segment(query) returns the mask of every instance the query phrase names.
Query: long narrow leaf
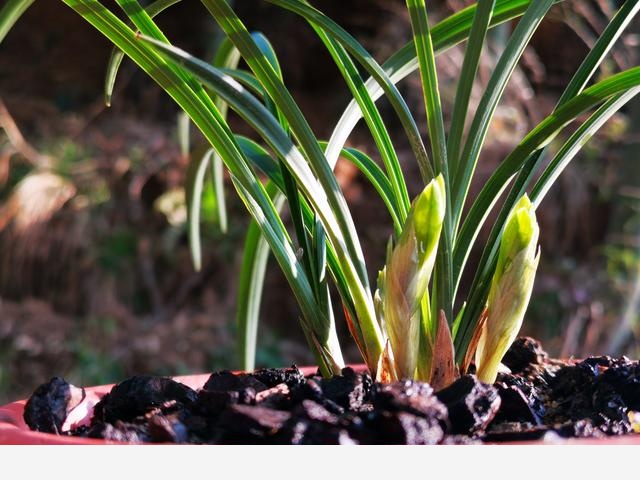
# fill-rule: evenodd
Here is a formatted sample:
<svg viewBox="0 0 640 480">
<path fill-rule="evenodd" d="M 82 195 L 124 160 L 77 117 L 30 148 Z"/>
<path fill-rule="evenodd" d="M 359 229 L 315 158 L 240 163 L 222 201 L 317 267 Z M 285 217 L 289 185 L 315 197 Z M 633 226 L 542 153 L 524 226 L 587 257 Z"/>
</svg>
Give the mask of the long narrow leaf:
<svg viewBox="0 0 640 480">
<path fill-rule="evenodd" d="M 618 111 L 640 92 L 640 88 L 633 88 L 616 95 L 609 100 L 585 121 L 567 141 L 558 152 L 545 170 L 532 189 L 531 200 L 534 205 L 538 207 L 548 192 L 551 187 L 570 162 L 594 134 Z"/>
<path fill-rule="evenodd" d="M 520 168 L 526 163 L 537 150 L 544 147 L 560 133 L 564 127 L 579 116 L 611 98 L 629 93 L 640 85 L 640 67 L 636 67 L 595 84 L 561 106 L 535 128 L 499 166 L 480 192 L 461 230 L 459 248 L 454 253 L 454 264 L 462 265 L 466 259 L 469 247 L 475 239 L 481 226 L 495 203 L 497 198 Z M 464 357 L 464 352 L 473 332 L 473 326 L 483 307 L 483 299 L 488 287 L 488 283 L 495 260 L 497 242 L 492 241 L 487 244 L 480 267 L 472 286 L 473 290 L 458 332 L 455 339 L 458 362 Z M 497 223 L 491 235 L 492 239 L 499 234 L 501 226 Z"/>
<path fill-rule="evenodd" d="M 380 197 L 384 202 L 391 217 L 396 231 L 400 231 L 403 223 L 398 214 L 402 207 L 396 203 L 398 198 L 394 195 L 393 188 L 390 181 L 385 174 L 373 160 L 361 151 L 354 148 L 344 148 L 341 153 L 343 157 L 353 163 L 366 177 L 375 189 Z"/>
<path fill-rule="evenodd" d="M 634 0 L 627 0 L 608 25 L 578 69 L 567 87 L 559 99 L 557 106 L 561 106 L 582 91 L 621 34 L 640 9 L 640 4 Z M 536 153 L 528 160 L 524 164 L 516 180 L 508 198 L 505 202 L 493 228 L 488 241 L 487 249 L 495 250 L 495 244 L 498 240 L 498 235 L 502 225 L 515 202 L 522 196 L 533 177 L 534 172 L 543 160 L 546 148 Z M 454 282 L 456 290 L 461 276 L 463 267 L 472 246 L 460 244 L 456 245 L 456 250 L 467 249 L 463 255 L 458 254 L 454 260 Z M 484 256 L 479 268 L 483 268 Z"/>
<path fill-rule="evenodd" d="M 111 52 L 107 67 L 105 77 L 104 96 L 105 106 L 111 106 L 111 103 L 117 77 L 122 61 L 124 58 L 124 53 L 119 49 L 114 47 Z M 148 15 L 153 18 L 166 9 L 183 0 L 157 0 L 145 8 Z"/>
<path fill-rule="evenodd" d="M 316 213 L 323 218 L 323 223 L 334 246 L 344 273 L 347 278 L 351 297 L 358 313 L 357 319 L 362 328 L 368 353 L 365 360 L 374 373 L 382 347 L 382 336 L 376 320 L 363 254 L 348 207 L 330 167 L 314 135 L 296 103 L 268 62 L 263 58 L 257 46 L 240 20 L 224 0 L 202 0 L 202 2 L 241 52 L 244 58 L 271 98 L 287 120 L 293 134 L 300 144 L 308 162 L 319 181 L 331 210 L 317 209 Z M 279 151 L 279 155 L 286 155 L 290 148 L 285 151 Z M 301 187 L 306 186 L 300 183 L 299 176 L 296 180 Z M 337 224 L 327 224 L 328 220 Z"/>
<path fill-rule="evenodd" d="M 8 0 L 6 4 L 0 10 L 0 44 L 2 42 L 15 23 L 22 15 L 33 3 L 36 0 Z"/>
<path fill-rule="evenodd" d="M 393 214 L 400 219 L 400 224 L 396 229 L 396 234 L 400 233 L 401 226 L 407 216 L 410 206 L 410 202 L 406 184 L 399 162 L 398 157 L 389 133 L 373 100 L 369 95 L 362 79 L 355 65 L 344 48 L 330 37 L 319 27 L 312 25 L 332 56 L 353 96 L 358 103 L 363 114 L 364 118 L 382 158 L 390 183 L 394 200 L 393 204 L 399 209 Z"/>
<path fill-rule="evenodd" d="M 443 52 L 463 41 L 468 37 L 477 6 L 473 5 L 450 16 L 433 27 L 432 34 L 434 50 L 436 54 Z M 334 165 L 349 136 L 362 116 L 357 102 L 353 100 L 345 109 L 332 134 L 327 151 L 327 158 L 330 164 Z M 390 57 L 381 67 L 395 85 L 417 69 L 418 65 L 414 43 L 411 41 Z M 532 2 L 532 0 L 497 0 L 490 24 L 490 28 L 507 22 L 522 15 Z M 385 93 L 376 78 L 372 76 L 364 83 L 371 97 L 375 101 Z M 557 0 L 553 3 L 559 3 L 565 0 Z"/>
<path fill-rule="evenodd" d="M 453 303 L 452 264 L 452 248 L 453 226 L 451 204 L 451 185 L 448 167 L 445 131 L 436 70 L 435 57 L 425 2 L 424 0 L 406 0 L 411 21 L 425 104 L 430 141 L 434 158 L 436 174 L 441 174 L 444 180 L 446 195 L 446 203 L 444 223 L 442 230 L 442 241 L 439 245 L 436 263 L 436 273 L 434 288 L 432 318 L 436 318 L 436 313 L 442 310 L 446 318 L 452 319 Z"/>
<path fill-rule="evenodd" d="M 216 69 L 181 50 L 142 36 L 142 39 L 153 44 L 162 54 L 182 64 L 225 99 L 248 123 L 252 125 L 275 152 L 287 162 L 287 167 L 296 178 L 296 182 L 301 190 L 313 205 L 314 209 L 321 218 L 333 245 L 343 270 L 349 281 L 352 296 L 358 312 L 358 320 L 365 325 L 371 356 L 367 361 L 370 366 L 379 358 L 382 347 L 381 335 L 376 320 L 370 293 L 358 280 L 358 275 L 347 250 L 344 237 L 323 189 L 298 150 L 271 114 L 253 97 L 239 85 Z"/>
<path fill-rule="evenodd" d="M 469 103 L 486 35 L 489 27 L 496 1 L 492 0 L 479 0 L 471 27 L 455 96 L 451 125 L 448 136 L 447 150 L 450 168 L 450 175 L 455 178 L 460 152 Z"/>
<path fill-rule="evenodd" d="M 394 216 L 398 209 L 397 205 L 394 205 L 394 198 L 390 182 L 383 171 L 380 168 L 370 157 L 363 152 L 355 148 L 344 148 L 341 153 L 344 158 L 354 164 L 365 176 L 376 190 L 385 204 L 393 222 L 399 225 L 399 218 Z M 237 134 L 236 139 L 243 152 L 252 162 L 261 171 L 282 191 L 284 191 L 284 183 L 281 170 L 278 168 L 278 164 L 266 150 L 252 140 Z M 322 147 L 326 146 L 328 142 L 319 142 Z"/>
<path fill-rule="evenodd" d="M 261 229 L 282 269 L 304 314 L 303 319 L 307 329 L 324 328 L 326 321 L 316 307 L 312 292 L 293 250 L 285 228 L 278 216 L 274 206 L 262 186 L 244 160 L 228 129 L 221 122 L 217 111 L 204 104 L 185 81 L 184 75 L 179 75 L 149 46 L 139 41 L 135 32 L 128 28 L 106 8 L 97 1 L 85 0 L 63 0 L 128 55 L 156 81 L 181 107 L 189 116 L 221 155 L 231 172 L 234 184 L 250 212 L 260 223 Z M 340 370 L 326 351 L 316 351 L 320 366 L 325 374 Z"/>
<path fill-rule="evenodd" d="M 245 242 L 240 284 L 237 302 L 238 306 L 237 317 L 241 341 L 240 355 L 242 368 L 249 370 L 254 368 L 255 341 L 258 324 L 258 317 L 262 293 L 262 287 L 267 261 L 268 246 L 265 240 L 255 233 L 259 228 L 253 220 L 249 227 Z M 343 150 L 342 155 L 359 168 L 371 182 L 385 202 L 392 218 L 396 208 L 392 207 L 393 198 L 389 181 L 374 161 L 361 151 L 353 148 Z M 267 175 L 272 183 L 267 185 L 267 191 L 271 192 L 275 185 L 280 191 L 284 190 L 282 175 L 277 163 L 268 152 L 251 140 L 240 136 L 235 136 L 243 152 L 261 171 Z M 350 317 L 355 317 L 354 307 L 349 301 L 348 287 L 339 267 L 332 246 L 327 244 L 327 262 L 333 279 L 344 302 L 344 306 Z M 309 229 L 314 219 L 314 214 L 307 204 L 303 201 L 302 208 L 306 225 Z M 280 206 L 285 198 L 282 194 L 272 196 L 275 205 Z M 325 147 L 327 142 L 321 142 L 321 146 Z"/>
<path fill-rule="evenodd" d="M 496 260 L 499 238 L 505 221 L 513 206 L 522 196 L 533 179 L 535 171 L 544 159 L 546 147 L 533 153 L 525 160 L 492 228 L 471 286 L 471 295 L 468 300 L 470 306 L 461 317 L 460 323 L 465 325 L 463 329 L 465 333 L 456 339 L 460 349 L 467 345 L 470 336 L 484 306 L 484 300 L 488 292 L 489 282 Z M 640 4 L 634 0 L 627 0 L 612 19 L 578 69 L 558 102 L 558 108 L 582 91 L 621 34 L 640 9 Z M 457 253 L 454 258 L 454 280 L 456 289 L 461 277 L 463 267 L 472 245 L 466 245 L 462 242 L 456 246 Z M 484 222 L 484 218 L 475 218 L 479 223 L 475 228 L 476 232 Z M 553 163 L 546 170 L 553 169 Z M 547 175 L 543 174 L 542 179 Z"/>
<path fill-rule="evenodd" d="M 244 252 L 240 270 L 238 288 L 236 321 L 238 326 L 240 366 L 243 370 L 252 371 L 255 367 L 256 350 L 260 308 L 262 298 L 264 279 L 270 251 L 268 242 L 264 238 L 257 223 L 253 220 L 248 228 L 243 249 Z M 267 186 L 267 191 L 273 200 L 277 211 L 283 207 L 285 198 L 278 190 L 273 183 Z"/>
<path fill-rule="evenodd" d="M 376 81 L 385 93 L 392 107 L 396 113 L 404 129 L 421 171 L 424 180 L 426 184 L 435 176 L 433 166 L 429 161 L 423 142 L 416 124 L 403 98 L 399 93 L 397 88 L 382 68 L 364 48 L 351 35 L 321 12 L 305 3 L 292 0 L 266 0 L 269 2 L 287 9 L 303 17 L 313 25 L 319 27 L 332 39 L 336 41 L 350 53 L 367 71 Z"/>
<path fill-rule="evenodd" d="M 281 161 L 278 169 L 281 180 L 280 186 L 283 190 L 289 203 L 289 210 L 295 229 L 298 242 L 302 250 L 302 261 L 316 298 L 317 304 L 328 320 L 327 325 L 331 330 L 326 337 L 331 339 L 335 346 L 331 347 L 336 362 L 343 364 L 335 330 L 333 312 L 331 308 L 326 280 L 321 278 L 320 270 L 324 271 L 324 251 L 317 252 L 305 229 L 298 188 L 293 177 L 286 168 L 286 164 Z M 250 268 L 252 282 L 248 284 L 249 287 L 260 289 L 260 291 L 248 290 L 240 292 L 239 302 L 245 301 L 257 306 L 253 309 L 240 309 L 237 318 L 240 332 L 245 333 L 240 336 L 239 342 L 255 342 L 251 345 L 241 344 L 240 349 L 243 354 L 243 362 L 246 369 L 256 360 L 247 358 L 250 353 L 255 353 L 256 349 L 257 315 L 263 288 L 262 279 L 268 255 L 264 254 L 265 242 L 255 240 L 256 245 L 248 245 L 247 248 L 258 248 L 257 252 L 245 252 L 244 260 L 247 265 L 253 265 L 253 257 L 257 263 Z M 241 57 L 240 52 L 226 36 L 221 46 L 222 54 L 217 54 L 212 65 L 218 67 L 228 67 L 235 69 Z M 255 43 L 273 68 L 277 75 L 282 81 L 282 72 L 275 51 L 267 38 L 257 32 L 252 34 Z M 270 97 L 263 92 L 263 101 L 265 105 L 278 120 L 284 130 L 288 133 L 289 129 L 287 121 Z M 315 242 L 324 248 L 325 236 L 320 225 L 314 232 Z M 281 202 L 282 196 L 278 195 L 277 199 Z M 259 157 L 264 159 L 264 154 Z M 253 240 L 248 236 L 248 241 Z"/>
<path fill-rule="evenodd" d="M 273 168 L 278 171 L 280 190 L 286 194 L 284 197 L 280 194 L 274 197 L 274 201 L 282 202 L 283 197 L 288 200 L 290 213 L 302 251 L 302 261 L 316 298 L 317 304 L 327 319 L 328 332 L 326 334 L 328 348 L 332 351 L 333 357 L 340 366 L 343 362 L 337 337 L 333 312 L 326 280 L 324 276 L 326 257 L 325 235 L 321 224 L 314 218 L 311 235 L 305 228 L 305 219 L 308 226 L 310 222 L 309 216 L 305 217 L 302 206 L 303 199 L 293 177 L 286 167 L 286 163 L 282 161 Z M 262 293 L 262 279 L 258 278 L 261 268 L 266 268 L 266 255 L 262 253 L 266 242 L 260 240 L 255 247 L 259 250 L 255 252 L 257 263 L 252 270 L 256 282 L 249 285 L 261 291 L 247 291 L 249 304 L 257 304 L 255 312 L 248 312 L 250 316 L 243 316 L 241 311 L 237 318 L 239 322 L 255 322 L 247 326 L 240 325 L 240 330 L 255 334 L 241 337 L 241 341 L 256 341 L 258 307 Z M 258 32 L 251 34 L 256 44 L 281 80 L 283 76 L 275 51 L 266 37 Z M 286 133 L 290 132 L 288 121 L 270 97 L 263 90 L 262 95 L 265 105 L 278 121 Z M 240 58 L 240 53 L 232 42 L 226 37 L 229 47 L 229 51 L 234 53 L 235 66 Z M 247 352 L 256 351 L 256 345 L 242 345 L 241 350 Z M 251 262 L 251 251 L 245 257 L 247 262 Z M 259 157 L 265 161 L 264 151 Z M 307 332 L 308 338 L 314 332 Z M 258 145 L 253 145 L 254 151 Z M 244 301 L 240 296 L 239 301 Z"/>
<path fill-rule="evenodd" d="M 483 95 L 472 123 L 466 143 L 460 158 L 461 162 L 456 172 L 456 176 L 453 180 L 452 196 L 453 219 L 454 227 L 458 225 L 476 165 L 494 113 L 510 78 L 523 52 L 533 34 L 548 11 L 553 4 L 553 0 L 538 0 L 531 4 L 518 24 L 500 57 Z"/>
<path fill-rule="evenodd" d="M 349 255 L 354 263 L 360 283 L 368 288 L 368 280 L 362 252 L 357 240 L 357 235 L 346 202 L 341 194 L 337 181 L 312 131 L 296 103 L 277 75 L 270 63 L 266 60 L 244 25 L 225 0 L 202 0 L 202 2 L 236 46 L 267 92 L 287 119 L 294 135 L 300 143 L 304 152 L 326 195 L 337 222 L 344 235 L 334 238 L 345 245 Z"/>
<path fill-rule="evenodd" d="M 190 163 L 187 170 L 185 188 L 187 211 L 188 236 L 193 265 L 196 271 L 201 270 L 202 254 L 200 232 L 200 218 L 201 204 L 204 181 L 208 166 L 211 159 L 215 152 L 213 149 L 209 149 L 200 161 Z"/>
<path fill-rule="evenodd" d="M 581 94 L 576 96 L 557 109 L 528 134 L 497 168 L 478 195 L 461 230 L 459 243 L 460 247 L 454 255 L 454 262 L 461 265 L 468 253 L 466 250 L 476 236 L 484 218 L 488 215 L 500 191 L 504 189 L 509 181 L 533 152 L 545 146 L 557 136 L 565 126 L 573 121 L 580 115 L 599 105 L 611 97 L 640 85 L 640 67 L 635 67 L 604 80 L 584 90 Z"/>
</svg>

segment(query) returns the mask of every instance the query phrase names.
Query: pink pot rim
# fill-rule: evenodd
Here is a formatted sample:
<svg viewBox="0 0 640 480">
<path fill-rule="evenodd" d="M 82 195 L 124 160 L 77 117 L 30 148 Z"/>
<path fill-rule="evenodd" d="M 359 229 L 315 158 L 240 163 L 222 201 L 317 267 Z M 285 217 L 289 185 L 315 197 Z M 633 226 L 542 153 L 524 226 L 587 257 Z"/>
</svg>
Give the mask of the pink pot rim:
<svg viewBox="0 0 640 480">
<path fill-rule="evenodd" d="M 23 413 L 26 399 L 22 399 L 0 407 L 0 445 L 128 445 L 120 442 L 57 435 L 33 431 L 29 429 L 23 418 Z M 535 441 L 506 442 L 496 443 L 496 445 L 628 445 L 640 445 L 640 433 L 602 438 L 569 439 L 557 438 Z M 211 373 L 172 377 L 177 381 L 197 390 L 202 387 Z M 114 384 L 86 388 L 87 391 L 95 394 L 100 397 L 109 392 Z M 306 375 L 312 374 L 317 371 L 317 367 L 301 367 L 300 370 Z M 357 370 L 364 370 L 364 365 L 355 366 Z"/>
</svg>

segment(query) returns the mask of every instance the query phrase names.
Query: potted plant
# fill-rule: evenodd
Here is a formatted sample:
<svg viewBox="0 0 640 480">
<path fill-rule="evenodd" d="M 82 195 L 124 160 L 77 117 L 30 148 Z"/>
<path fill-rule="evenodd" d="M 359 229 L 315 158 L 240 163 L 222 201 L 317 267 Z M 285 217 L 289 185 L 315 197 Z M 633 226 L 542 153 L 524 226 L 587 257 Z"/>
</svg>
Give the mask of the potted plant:
<svg viewBox="0 0 640 480">
<path fill-rule="evenodd" d="M 302 311 L 300 324 L 323 377 L 337 376 L 350 384 L 353 391 L 370 389 L 364 376 L 344 368 L 328 285 L 336 288 L 348 326 L 371 378 L 377 382 L 373 395 L 384 413 L 359 419 L 387 429 L 409 422 L 421 442 L 436 430 L 458 433 L 457 421 L 470 414 L 469 432 L 487 427 L 510 396 L 524 409 L 517 414 L 537 418 L 520 387 L 503 376 L 497 389 L 493 387 L 503 363 L 514 371 L 549 366 L 537 346 L 525 339 L 505 358 L 519 331 L 530 298 L 540 253 L 538 246 L 539 231 L 535 211 L 554 182 L 587 140 L 616 112 L 640 92 L 640 66 L 591 82 L 603 59 L 640 8 L 634 0 L 624 2 L 570 81 L 552 113 L 531 130 L 499 165 L 475 198 L 469 198 L 469 189 L 493 115 L 508 82 L 535 30 L 557 0 L 483 0 L 430 27 L 425 0 L 406 0 L 414 39 L 380 65 L 349 33 L 304 0 L 265 0 L 306 20 L 329 51 L 353 97 L 327 142 L 317 138 L 285 85 L 274 50 L 263 35 L 249 32 L 226 0 L 201 0 L 225 36 L 212 63 L 204 62 L 171 45 L 152 18 L 179 0 L 158 0 L 144 9 L 137 1 L 116 0 L 132 25 L 127 25 L 99 0 L 62 0 L 115 45 L 107 79 L 107 102 L 123 55 L 129 56 L 173 98 L 211 145 L 211 152 L 190 164 L 187 185 L 189 230 L 194 266 L 200 267 L 199 219 L 200 200 L 206 169 L 212 165 L 218 179 L 222 164 L 229 170 L 234 187 L 253 219 L 246 238 L 238 308 L 244 368 L 252 371 L 263 274 L 269 253 L 275 256 Z M 340 156 L 358 166 L 385 203 L 395 233 L 389 242 L 386 262 L 372 285 L 352 217 L 333 170 Z M 264 373 L 240 376 L 246 384 L 233 395 L 218 392 L 227 372 L 210 378 L 204 388 L 208 401 L 253 405 L 261 392 L 287 397 L 302 382 L 307 390 L 333 388 L 330 380 L 301 380 L 296 370 L 290 379 L 271 386 Z M 568 368 L 550 388 L 560 394 L 574 384 L 594 386 L 609 371 L 606 388 L 636 379 L 636 364 L 603 359 L 589 359 Z M 476 111 L 470 113 L 469 100 L 486 34 L 494 26 L 515 19 L 519 20 L 499 58 Z M 445 131 L 434 56 L 466 39 L 467 45 L 449 130 Z M 411 200 L 388 128 L 375 104 L 384 95 L 407 136 L 425 188 Z M 428 136 L 424 140 L 396 84 L 418 69 L 425 103 Z M 492 209 L 500 204 L 467 298 L 459 298 L 459 285 L 471 250 Z M 362 151 L 344 146 L 358 120 L 363 118 L 374 140 L 383 167 Z M 636 428 L 635 402 L 640 403 L 640 394 L 625 383 L 618 394 L 626 432 Z M 0 39 L 34 0 L 10 0 L 0 12 Z M 232 415 L 244 415 L 271 433 L 281 428 L 285 417 L 261 410 L 268 420 L 252 418 L 256 412 L 237 407 Z M 234 134 L 225 118 L 229 107 L 255 132 L 255 140 Z M 307 393 L 322 408 L 303 412 L 306 417 L 320 416 L 335 427 L 341 421 L 325 400 Z M 580 123 L 547 163 L 547 145 L 574 123 Z M 70 387 L 65 386 L 65 409 L 73 409 L 86 394 L 73 401 Z M 286 201 L 293 227 L 290 235 L 279 212 Z M 461 407 L 472 395 L 479 395 L 474 408 Z M 170 399 L 181 404 L 196 401 L 183 392 L 185 400 Z M 249 69 L 238 67 L 241 58 Z M 244 403 L 242 395 L 255 395 Z M 524 366 L 519 355 L 529 358 Z"/>
</svg>

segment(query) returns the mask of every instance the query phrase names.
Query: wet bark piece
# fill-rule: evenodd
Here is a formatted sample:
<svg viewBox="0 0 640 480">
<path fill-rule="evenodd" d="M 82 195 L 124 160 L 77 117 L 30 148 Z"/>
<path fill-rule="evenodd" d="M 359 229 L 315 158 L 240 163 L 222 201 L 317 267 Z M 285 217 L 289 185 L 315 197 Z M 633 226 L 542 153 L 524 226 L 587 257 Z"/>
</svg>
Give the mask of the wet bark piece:
<svg viewBox="0 0 640 480">
<path fill-rule="evenodd" d="M 569 438 L 590 438 L 594 437 L 599 438 L 606 436 L 606 434 L 594 425 L 592 421 L 588 419 L 584 419 L 574 422 L 565 422 L 567 423 L 555 427 L 555 432 L 562 437 Z"/>
<path fill-rule="evenodd" d="M 425 416 L 417 415 L 403 411 L 389 412 L 391 411 L 384 411 L 380 412 L 373 412 L 365 417 L 365 424 L 371 432 L 375 432 L 375 437 L 371 443 L 380 444 L 434 445 L 440 443 L 444 437 L 444 431 L 442 419 L 438 416 Z"/>
<path fill-rule="evenodd" d="M 216 391 L 200 390 L 197 394 L 197 399 L 193 406 L 193 410 L 201 414 L 215 417 L 221 413 L 228 406 L 237 404 L 250 405 L 255 403 L 257 394 L 253 388 L 246 388 L 239 391 Z"/>
<path fill-rule="evenodd" d="M 85 395 L 84 389 L 76 387 L 70 384 L 60 377 L 54 377 L 48 382 L 39 386 L 26 403 L 23 416 L 26 423 L 31 429 L 42 432 L 59 434 L 62 433 L 62 428 L 70 412 L 84 399 Z"/>
<path fill-rule="evenodd" d="M 294 364 L 292 367 L 284 369 L 272 368 L 259 369 L 249 375 L 254 378 L 269 388 L 272 388 L 283 383 L 287 385 L 290 388 L 301 384 L 305 381 L 304 376 L 298 368 Z"/>
<path fill-rule="evenodd" d="M 158 443 L 184 443 L 188 441 L 189 437 L 187 427 L 174 416 L 166 416 L 160 413 L 149 416 L 147 421 L 148 427 L 148 434 L 151 442 Z"/>
<path fill-rule="evenodd" d="M 321 444 L 338 445 L 359 443 L 349 435 L 348 429 L 353 419 L 341 418 L 330 412 L 321 405 L 311 400 L 304 400 L 293 410 L 291 418 L 287 421 L 274 439 L 274 443 L 301 445 Z"/>
<path fill-rule="evenodd" d="M 512 373 L 521 373 L 531 366 L 542 365 L 548 360 L 548 356 L 538 341 L 529 337 L 519 337 L 513 343 L 503 358 L 502 363 L 510 369 Z"/>
<path fill-rule="evenodd" d="M 255 392 L 259 392 L 265 390 L 269 387 L 259 380 L 253 375 L 247 374 L 235 374 L 230 371 L 220 371 L 212 374 L 203 387 L 203 390 L 210 391 L 221 391 L 225 392 L 230 391 L 240 391 L 245 389 L 252 388 Z"/>
<path fill-rule="evenodd" d="M 553 425 L 563 423 L 567 421 L 577 421 L 590 418 L 595 420 L 598 413 L 594 410 L 593 397 L 597 387 L 596 383 L 597 377 L 600 373 L 600 367 L 595 362 L 581 362 L 575 365 L 563 367 L 554 373 L 549 380 L 550 391 L 548 392 L 549 406 L 545 415 L 545 423 Z"/>
<path fill-rule="evenodd" d="M 427 418 L 434 418 L 439 422 L 445 424 L 448 418 L 448 413 L 446 407 L 433 394 L 433 390 L 427 383 L 417 382 L 407 380 L 407 381 L 384 385 L 378 385 L 372 395 L 372 403 L 375 409 L 379 409 L 394 412 L 405 412 Z"/>
<path fill-rule="evenodd" d="M 334 376 L 329 379 L 322 379 L 320 384 L 323 395 L 338 404 L 346 410 L 357 411 L 361 409 L 370 392 L 372 381 L 368 374 L 358 374 L 352 369 L 348 367 L 343 369 L 341 376 Z"/>
<path fill-rule="evenodd" d="M 303 445 L 351 445 L 360 443 L 356 439 L 352 438 L 347 430 L 338 426 L 328 425 L 306 419 L 291 419 L 283 428 L 274 439 L 274 443 L 280 444 Z"/>
<path fill-rule="evenodd" d="M 526 396 L 517 386 L 512 385 L 510 386 L 503 383 L 495 383 L 500 399 L 500 406 L 497 414 L 492 423 L 512 422 L 527 423 L 538 426 L 542 424 L 542 419 L 532 409 Z"/>
<path fill-rule="evenodd" d="M 447 407 L 451 430 L 448 433 L 457 434 L 474 434 L 484 431 L 496 415 L 500 406 L 500 397 L 495 387 L 482 383 L 474 375 L 465 375 L 448 387 L 436 393 L 437 398 Z"/>
<path fill-rule="evenodd" d="M 612 387 L 621 397 L 629 409 L 636 411 L 640 411 L 640 362 L 631 362 L 626 359 L 622 359 L 611 366 L 600 376 L 599 383 L 606 384 Z"/>
<path fill-rule="evenodd" d="M 198 393 L 198 399 L 194 406 L 195 410 L 203 414 L 213 416 L 218 416 L 227 406 L 238 404 L 250 405 L 256 403 L 256 399 L 258 392 L 264 392 L 268 390 L 268 386 L 250 374 L 236 374 L 227 370 L 223 370 L 212 374 L 203 387 Z M 269 371 L 265 373 L 264 378 L 278 378 L 278 376 Z M 283 373 L 279 378 L 285 378 L 287 374 Z"/>
<path fill-rule="evenodd" d="M 195 391 L 185 385 L 165 377 L 135 376 L 116 385 L 96 406 L 94 412 L 94 421 L 101 421 L 109 423 L 113 423 L 119 420 L 127 422 L 143 415 L 153 408 L 159 407 L 168 402 L 175 401 L 179 407 L 189 407 L 198 399 Z"/>
<path fill-rule="evenodd" d="M 549 388 L 547 383 L 543 376 L 536 377 L 536 384 L 524 377 L 518 375 L 499 373 L 495 387 L 515 387 L 523 394 L 528 405 L 534 415 L 538 418 L 543 420 L 546 413 L 545 401 L 542 399 L 547 397 Z M 502 410 L 502 404 L 500 410 Z"/>
<path fill-rule="evenodd" d="M 556 398 L 576 397 L 575 395 L 587 390 L 593 383 L 596 376 L 596 372 L 591 365 L 583 363 L 577 365 L 564 367 L 557 371 L 554 376 L 550 379 L 549 384 Z"/>
<path fill-rule="evenodd" d="M 543 439 L 550 431 L 549 427 L 545 426 L 536 426 L 515 422 L 507 422 L 496 426 L 492 426 L 491 428 L 482 439 L 485 442 L 506 442 L 527 441 L 531 441 Z"/>
<path fill-rule="evenodd" d="M 290 402 L 290 390 L 286 383 L 282 383 L 280 384 L 260 392 L 255 395 L 254 403 L 264 407 L 276 409 L 286 409 Z"/>
<path fill-rule="evenodd" d="M 143 426 L 131 424 L 118 421 L 113 425 L 109 423 L 95 423 L 88 431 L 87 436 L 90 438 L 97 438 L 117 442 L 132 444 L 136 444 L 147 443 L 151 441 L 146 429 Z"/>
<path fill-rule="evenodd" d="M 573 366 L 564 367 L 558 370 L 550 381 L 551 391 L 551 404 L 544 421 L 551 424 L 562 424 L 565 435 L 577 436 L 579 431 L 572 430 L 572 424 L 577 425 L 582 421 L 593 426 L 593 430 L 609 435 L 617 435 L 629 433 L 632 429 L 627 412 L 640 404 L 640 385 L 638 381 L 638 362 L 631 362 L 625 359 L 614 360 L 608 357 L 591 357 Z M 586 432 L 591 435 L 591 430 L 587 428 Z"/>
<path fill-rule="evenodd" d="M 330 412 L 321 405 L 311 400 L 305 400 L 294 410 L 293 414 L 298 417 L 303 417 L 310 420 L 323 423 L 330 425 L 339 425 L 339 417 L 336 415 Z"/>
<path fill-rule="evenodd" d="M 311 400 L 321 405 L 332 413 L 340 415 L 346 410 L 333 400 L 325 396 L 322 387 L 322 379 L 308 378 L 305 383 L 293 388 L 291 392 L 291 403 L 293 407 L 300 404 L 305 400 Z"/>
<path fill-rule="evenodd" d="M 235 443 L 238 441 L 256 441 L 260 442 L 277 433 L 291 416 L 291 413 L 257 406 L 239 405 L 231 405 L 221 415 L 217 426 L 225 431 L 222 441 L 224 443 Z"/>
<path fill-rule="evenodd" d="M 605 416 L 608 419 L 617 422 L 628 422 L 628 417 L 627 415 L 628 407 L 621 394 L 614 388 L 610 385 L 604 382 L 596 382 L 593 394 L 591 396 L 591 405 L 594 411 Z"/>
</svg>

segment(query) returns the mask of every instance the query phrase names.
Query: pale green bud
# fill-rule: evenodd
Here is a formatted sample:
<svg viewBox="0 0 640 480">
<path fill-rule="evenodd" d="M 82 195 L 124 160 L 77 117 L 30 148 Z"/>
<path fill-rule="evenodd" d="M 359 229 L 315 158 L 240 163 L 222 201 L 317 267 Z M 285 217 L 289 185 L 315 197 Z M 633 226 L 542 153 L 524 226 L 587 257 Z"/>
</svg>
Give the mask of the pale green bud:
<svg viewBox="0 0 640 480">
<path fill-rule="evenodd" d="M 539 231 L 534 208 L 526 193 L 515 206 L 507 219 L 501 241 L 498 260 L 487 302 L 488 316 L 480 337 L 476 353 L 477 374 L 480 380 L 490 384 L 495 381 L 501 360 L 519 332 L 531 295 L 539 258 L 538 240 Z"/>
<path fill-rule="evenodd" d="M 388 251 L 386 265 L 379 277 L 377 296 L 380 300 L 378 309 L 380 320 L 388 335 L 398 378 L 413 378 L 416 367 L 419 344 L 420 328 L 420 302 L 427 289 L 434 264 L 445 211 L 445 190 L 444 181 L 441 175 L 429 183 L 422 192 L 414 201 L 399 239 L 396 246 Z"/>
</svg>

